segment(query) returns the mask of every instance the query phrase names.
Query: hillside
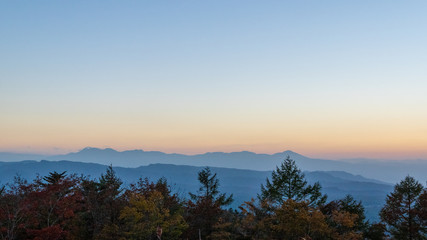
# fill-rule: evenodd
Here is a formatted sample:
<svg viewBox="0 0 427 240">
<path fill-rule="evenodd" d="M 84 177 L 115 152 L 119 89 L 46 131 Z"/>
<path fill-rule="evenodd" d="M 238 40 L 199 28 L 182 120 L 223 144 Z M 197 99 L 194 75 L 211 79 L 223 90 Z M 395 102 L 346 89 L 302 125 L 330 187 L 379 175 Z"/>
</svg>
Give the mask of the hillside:
<svg viewBox="0 0 427 240">
<path fill-rule="evenodd" d="M 368 217 L 373 220 L 377 220 L 377 214 L 384 202 L 385 197 L 392 189 L 392 185 L 375 180 L 353 175 L 345 172 L 327 171 L 306 172 L 306 179 L 311 183 L 318 181 L 321 183 L 324 193 L 328 194 L 330 200 L 338 199 L 343 197 L 347 194 L 351 194 L 357 199 L 362 200 L 366 208 Z M 203 167 L 163 164 L 152 164 L 135 168 L 114 167 L 118 176 L 127 184 L 135 182 L 140 178 L 148 178 L 154 181 L 164 176 L 171 185 L 173 191 L 178 192 L 181 196 L 186 197 L 188 192 L 195 192 L 198 187 L 197 174 Z M 93 178 L 99 177 L 105 170 L 107 166 L 100 164 L 75 162 L 71 161 L 44 161 L 0 162 L 0 180 L 2 184 L 13 181 L 13 178 L 17 175 L 29 180 L 34 179 L 37 175 L 44 176 L 53 171 L 88 175 Z M 213 167 L 212 170 L 217 173 L 220 180 L 220 190 L 229 193 L 233 193 L 235 201 L 231 207 L 237 207 L 242 203 L 256 197 L 260 190 L 260 185 L 265 183 L 265 179 L 271 175 L 271 171 L 260 171 Z"/>
</svg>

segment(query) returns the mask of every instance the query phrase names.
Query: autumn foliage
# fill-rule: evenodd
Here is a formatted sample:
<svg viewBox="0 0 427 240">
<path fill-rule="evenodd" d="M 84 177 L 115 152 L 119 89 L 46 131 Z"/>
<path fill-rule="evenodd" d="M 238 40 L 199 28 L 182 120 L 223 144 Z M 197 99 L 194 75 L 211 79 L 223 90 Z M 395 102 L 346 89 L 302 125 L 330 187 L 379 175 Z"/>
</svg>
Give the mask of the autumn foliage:
<svg viewBox="0 0 427 240">
<path fill-rule="evenodd" d="M 164 177 L 152 183 L 148 178 L 141 178 L 135 183 L 125 187 L 110 165 L 98 180 L 83 176 L 69 175 L 65 172 L 53 172 L 46 176 L 37 178 L 31 182 L 16 177 L 14 182 L 0 187 L 0 238 L 5 240 L 26 239 L 42 240 L 89 239 L 103 240 L 138 239 L 152 239 L 157 229 L 162 228 L 162 239 L 241 239 L 287 239 L 291 240 L 310 239 L 334 239 L 338 240 L 365 239 L 426 239 L 427 229 L 427 189 L 409 176 L 396 186 L 394 192 L 390 193 L 380 214 L 382 221 L 378 223 L 369 223 L 365 218 L 365 211 L 361 202 L 356 200 L 351 196 L 328 202 L 322 193 L 320 184 L 309 185 L 293 160 L 288 157 L 272 174 L 272 178 L 266 180 L 266 184 L 261 186 L 260 195 L 256 198 L 244 203 L 237 209 L 228 208 L 234 196 L 219 192 L 220 180 L 210 168 L 205 168 L 200 171 L 198 177 L 200 187 L 197 192 L 189 193 L 187 199 L 172 191 Z"/>
</svg>

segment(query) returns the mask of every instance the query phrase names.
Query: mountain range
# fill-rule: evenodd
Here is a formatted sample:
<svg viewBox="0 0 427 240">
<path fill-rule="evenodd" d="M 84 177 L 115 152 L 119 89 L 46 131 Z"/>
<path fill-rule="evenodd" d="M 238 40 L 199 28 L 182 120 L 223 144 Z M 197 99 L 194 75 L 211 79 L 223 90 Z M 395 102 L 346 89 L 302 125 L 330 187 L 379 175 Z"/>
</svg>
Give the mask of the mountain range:
<svg viewBox="0 0 427 240">
<path fill-rule="evenodd" d="M 38 174 L 44 176 L 53 171 L 65 171 L 78 174 L 89 175 L 95 178 L 99 177 L 108 165 L 112 165 L 125 184 L 135 182 L 141 177 L 146 177 L 154 181 L 162 177 L 167 178 L 174 191 L 185 197 L 190 192 L 194 192 L 198 189 L 197 172 L 205 166 L 209 166 L 217 173 L 220 179 L 222 191 L 234 194 L 235 200 L 232 207 L 236 208 L 244 202 L 256 197 L 260 190 L 260 186 L 277 166 L 288 156 L 296 161 L 298 167 L 305 171 L 306 178 L 310 184 L 319 181 L 322 185 L 324 193 L 328 194 L 330 200 L 338 199 L 350 194 L 362 201 L 367 211 L 367 216 L 374 221 L 378 220 L 378 213 L 384 203 L 386 195 L 393 190 L 393 184 L 399 182 L 407 175 L 411 175 L 424 184 L 427 179 L 427 161 L 387 161 L 363 159 L 357 160 L 331 160 L 310 158 L 294 152 L 288 151 L 272 154 L 259 154 L 247 151 L 226 153 L 222 152 L 211 152 L 202 154 L 190 155 L 139 150 L 119 151 L 110 148 L 102 149 L 89 147 L 76 152 L 60 155 L 47 156 L 32 154 L 0 153 L 0 183 L 4 184 L 12 181 L 16 173 L 29 180 L 34 179 Z"/>
<path fill-rule="evenodd" d="M 306 171 L 344 171 L 352 174 L 380 180 L 385 182 L 396 183 L 403 179 L 406 175 L 410 175 L 424 183 L 427 181 L 427 161 L 385 161 L 364 159 L 359 161 L 355 160 L 351 161 L 318 159 L 310 158 L 294 152 L 288 151 L 272 154 L 259 154 L 247 151 L 226 153 L 222 152 L 213 152 L 195 155 L 171 154 L 155 151 L 132 150 L 126 151 L 117 151 L 111 148 L 101 149 L 88 147 L 80 151 L 61 155 L 47 156 L 28 154 L 0 153 L 0 160 L 5 162 L 27 160 L 49 160 L 53 161 L 66 160 L 89 163 L 96 163 L 124 167 L 138 167 L 156 163 L 195 166 L 206 166 L 230 168 L 264 171 L 272 171 L 278 165 L 288 156 L 295 160 L 300 168 Z"/>
<path fill-rule="evenodd" d="M 389 184 L 340 171 L 317 171 L 311 172 L 305 171 L 306 180 L 310 183 L 319 182 L 322 186 L 322 192 L 328 195 L 328 200 L 340 199 L 349 194 L 362 201 L 366 209 L 367 215 L 370 220 L 374 221 L 378 221 L 378 213 L 384 203 L 386 195 L 392 190 L 393 186 Z M 182 197 L 188 197 L 188 192 L 196 192 L 199 186 L 197 178 L 197 174 L 203 167 L 163 164 L 151 164 L 135 168 L 113 167 L 117 174 L 123 181 L 125 185 L 136 182 L 140 178 L 147 178 L 154 182 L 164 176 L 171 185 L 171 189 Z M 97 178 L 106 170 L 107 166 L 100 164 L 69 161 L 46 161 L 48 160 L 36 161 L 28 160 L 19 162 L 0 162 L 0 184 L 10 183 L 16 175 L 28 180 L 32 180 L 38 176 L 45 176 L 54 171 L 60 172 L 65 171 L 69 174 L 82 174 L 93 178 Z M 220 182 L 220 191 L 233 194 L 235 200 L 230 207 L 236 208 L 244 202 L 256 197 L 260 192 L 260 188 L 261 184 L 265 184 L 266 178 L 271 176 L 271 171 L 260 171 L 212 167 L 212 171 L 216 173 Z"/>
</svg>

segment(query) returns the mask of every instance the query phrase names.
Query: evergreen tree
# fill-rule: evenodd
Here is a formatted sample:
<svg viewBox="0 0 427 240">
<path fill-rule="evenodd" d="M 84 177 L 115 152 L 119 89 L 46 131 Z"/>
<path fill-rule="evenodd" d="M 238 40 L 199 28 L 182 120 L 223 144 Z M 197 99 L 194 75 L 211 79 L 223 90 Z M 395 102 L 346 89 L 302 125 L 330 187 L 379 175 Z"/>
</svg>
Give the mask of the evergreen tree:
<svg viewBox="0 0 427 240">
<path fill-rule="evenodd" d="M 424 234 L 427 234 L 427 189 L 426 187 L 423 191 L 423 192 L 419 197 L 417 201 L 418 212 L 418 216 L 421 226 L 423 226 L 422 231 L 423 229 Z"/>
<path fill-rule="evenodd" d="M 357 230 L 361 231 L 365 230 L 367 226 L 367 222 L 365 220 L 365 209 L 361 201 L 356 201 L 351 195 L 347 195 L 342 199 L 338 200 L 339 206 L 340 206 L 340 210 L 348 212 L 352 214 L 356 214 L 358 217 L 355 226 Z"/>
<path fill-rule="evenodd" d="M 422 195 L 423 187 L 420 183 L 410 176 L 408 176 L 394 187 L 394 191 L 387 196 L 386 203 L 380 213 L 381 219 L 387 226 L 387 230 L 391 233 L 394 238 L 399 239 L 406 239 L 410 240 L 415 239 L 426 239 L 427 237 L 425 234 L 427 226 L 421 221 L 424 212 L 419 200 L 419 197 Z"/>
<path fill-rule="evenodd" d="M 122 193 L 122 181 L 116 174 L 111 165 L 107 169 L 105 173 L 101 175 L 98 181 L 89 179 L 83 179 L 82 182 L 81 191 L 83 196 L 84 206 L 85 210 L 81 217 L 87 221 L 82 232 L 82 238 L 91 239 L 118 239 L 117 235 L 120 223 L 119 216 L 120 218 L 120 212 L 123 208 L 125 204 L 125 200 Z M 116 233 L 113 236 L 112 232 Z"/>
<path fill-rule="evenodd" d="M 208 166 L 198 173 L 198 179 L 201 184 L 198 191 L 198 195 L 189 192 L 191 199 L 196 201 L 202 198 L 209 199 L 217 205 L 221 206 L 226 206 L 232 203 L 233 199 L 232 194 L 227 197 L 225 193 L 221 194 L 219 192 L 219 180 L 216 173 L 214 175 Z"/>
<path fill-rule="evenodd" d="M 101 174 L 101 176 L 99 179 L 99 186 L 100 190 L 104 191 L 108 191 L 108 192 L 111 196 L 112 197 L 117 197 L 122 191 L 121 186 L 123 183 L 119 177 L 117 177 L 115 171 L 114 171 L 112 166 L 110 164 L 107 169 L 105 174 Z"/>
<path fill-rule="evenodd" d="M 45 184 L 49 184 L 52 185 L 57 184 L 66 177 L 66 171 L 62 172 L 63 173 L 59 173 L 55 171 L 54 172 L 50 172 L 48 176 L 43 177 L 43 181 L 44 179 L 47 183 Z"/>
<path fill-rule="evenodd" d="M 275 202 L 275 204 L 281 205 L 285 201 L 290 199 L 298 202 L 303 201 L 309 201 L 310 205 L 320 205 L 325 203 L 327 196 L 320 193 L 321 187 L 317 181 L 314 185 L 309 185 L 305 179 L 305 175 L 296 165 L 295 161 L 288 156 L 280 167 L 276 167 L 276 170 L 272 172 L 271 182 L 267 177 L 265 188 L 263 184 L 261 187 L 261 195 L 259 196 L 260 200 L 269 200 Z"/>
<path fill-rule="evenodd" d="M 381 223 L 375 223 L 368 226 L 367 229 L 364 234 L 365 239 L 372 240 L 381 240 L 386 239 L 386 233 L 385 235 L 386 228 L 385 230 L 385 225 Z"/>
<path fill-rule="evenodd" d="M 189 193 L 191 198 L 187 205 L 188 210 L 187 221 L 190 226 L 186 235 L 191 239 L 201 234 L 203 239 L 214 239 L 216 235 L 215 230 L 223 230 L 219 226 L 223 223 L 221 217 L 224 213 L 223 207 L 229 205 L 233 200 L 232 195 L 227 196 L 225 193 L 219 193 L 219 181 L 217 178 L 217 174 L 212 173 L 208 166 L 198 173 L 198 179 L 201 184 L 197 194 Z"/>
</svg>

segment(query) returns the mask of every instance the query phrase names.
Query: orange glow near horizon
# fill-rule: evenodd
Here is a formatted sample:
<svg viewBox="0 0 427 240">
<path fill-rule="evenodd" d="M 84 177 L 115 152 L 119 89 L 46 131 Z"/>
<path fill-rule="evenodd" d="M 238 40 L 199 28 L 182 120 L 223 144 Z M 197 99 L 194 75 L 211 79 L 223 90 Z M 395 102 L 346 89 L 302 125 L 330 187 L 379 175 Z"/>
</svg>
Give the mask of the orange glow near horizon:
<svg viewBox="0 0 427 240">
<path fill-rule="evenodd" d="M 171 153 L 196 154 L 219 151 L 227 152 L 240 151 L 247 151 L 270 154 L 290 150 L 312 158 L 325 158 L 332 159 L 355 158 L 408 159 L 427 159 L 427 138 L 423 133 L 426 129 L 421 128 L 422 124 L 416 123 L 403 125 L 392 121 L 381 124 L 375 119 L 371 121 L 359 119 L 352 121 L 340 120 L 336 122 L 319 120 L 315 121 L 307 121 L 295 119 L 287 119 L 287 123 L 278 120 L 274 121 L 267 118 L 251 119 L 242 124 L 238 124 L 239 118 L 235 115 L 236 119 L 225 122 L 198 122 L 188 123 L 174 119 L 175 121 L 155 123 L 139 123 L 134 119 L 127 119 L 104 121 L 93 119 L 85 123 L 79 122 L 61 121 L 54 123 L 43 122 L 42 120 L 24 124 L 17 121 L 11 121 L 1 127 L 2 137 L 0 141 L 0 151 L 52 154 L 59 154 L 77 151 L 85 147 L 112 148 L 120 151 L 135 149 L 142 149 L 146 151 L 160 151 Z"/>
<path fill-rule="evenodd" d="M 427 56 L 425 23 L 427 18 L 424 5 L 396 1 L 387 5 L 387 12 L 382 2 L 336 1 L 308 7 L 304 1 L 277 1 L 268 4 L 258 1 L 240 3 L 232 1 L 200 1 L 196 4 L 188 2 L 133 1 L 127 5 L 119 1 L 104 2 L 101 12 L 98 4 L 82 4 L 72 1 L 67 4 L 44 5 L 34 1 L 23 4 L 18 1 L 7 1 L 6 6 L 0 9 L 0 54 L 0 151 L 52 154 L 75 152 L 85 147 L 110 148 L 121 150 L 138 149 L 175 153 L 194 154 L 217 151 L 249 151 L 268 154 L 291 150 L 312 158 L 342 159 L 346 158 L 427 159 Z"/>
<path fill-rule="evenodd" d="M 290 150 L 310 158 L 333 159 L 354 159 L 359 158 L 393 160 L 427 160 L 427 151 L 423 149 L 396 149 L 390 150 L 390 148 L 381 149 L 377 149 L 373 151 L 341 150 L 336 150 L 320 149 L 322 150 L 284 147 L 280 148 L 278 147 L 261 145 L 253 146 L 242 145 L 218 146 L 194 148 L 188 147 L 169 147 L 163 146 L 159 147 L 141 146 L 121 146 L 107 145 L 102 145 L 76 146 L 71 146 L 63 148 L 57 147 L 48 147 L 39 145 L 33 146 L 11 146 L 0 149 L 1 152 L 22 153 L 28 153 L 47 155 L 66 154 L 72 152 L 76 152 L 86 147 L 93 147 L 102 149 L 107 148 L 111 148 L 119 151 L 134 150 L 155 151 L 159 151 L 167 153 L 174 153 L 190 155 L 202 154 L 209 152 L 233 152 L 248 151 L 260 154 L 272 154 Z"/>
</svg>

